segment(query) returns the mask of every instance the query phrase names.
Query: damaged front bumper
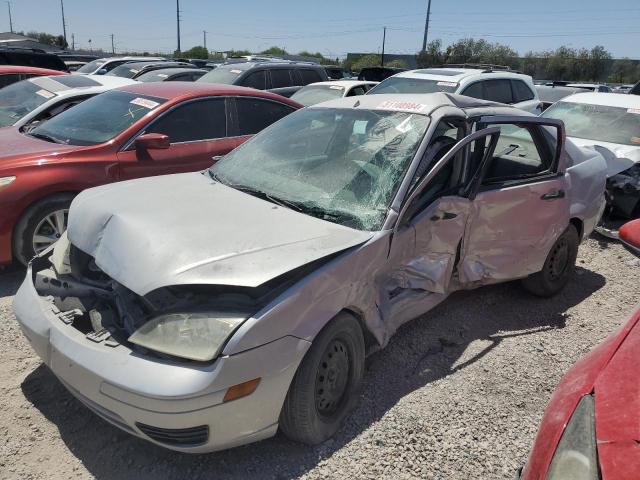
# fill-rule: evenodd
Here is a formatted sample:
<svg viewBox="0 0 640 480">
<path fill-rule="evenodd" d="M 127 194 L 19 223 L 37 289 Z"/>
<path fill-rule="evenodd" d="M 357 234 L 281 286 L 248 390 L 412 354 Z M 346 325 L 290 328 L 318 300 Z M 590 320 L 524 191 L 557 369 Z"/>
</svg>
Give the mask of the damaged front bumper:
<svg viewBox="0 0 640 480">
<path fill-rule="evenodd" d="M 295 337 L 287 336 L 257 348 L 232 355 L 221 355 L 211 363 L 183 363 L 143 356 L 124 345 L 111 346 L 91 341 L 68 322 L 68 318 L 55 307 L 52 297 L 41 297 L 36 290 L 30 265 L 25 279 L 14 299 L 14 310 L 22 330 L 39 356 L 75 397 L 101 417 L 127 432 L 173 450 L 196 453 L 219 450 L 267 438 L 275 434 L 280 410 L 292 378 L 310 343 Z M 223 401 L 229 387 L 257 378 L 261 379 L 253 394 L 228 402 Z"/>
</svg>

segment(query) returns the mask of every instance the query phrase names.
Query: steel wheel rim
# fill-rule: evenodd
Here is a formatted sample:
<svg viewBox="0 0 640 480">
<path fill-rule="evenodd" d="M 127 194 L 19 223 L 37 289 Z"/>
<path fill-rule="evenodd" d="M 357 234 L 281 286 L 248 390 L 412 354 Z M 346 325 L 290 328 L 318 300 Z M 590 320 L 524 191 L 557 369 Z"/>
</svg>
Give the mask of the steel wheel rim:
<svg viewBox="0 0 640 480">
<path fill-rule="evenodd" d="M 561 239 L 555 246 L 550 259 L 549 266 L 549 274 L 552 280 L 557 280 L 564 274 L 568 266 L 569 254 L 569 242 L 565 239 Z"/>
<path fill-rule="evenodd" d="M 69 209 L 60 209 L 49 213 L 38 223 L 34 231 L 32 242 L 33 249 L 36 254 L 40 253 L 57 241 L 66 229 Z"/>
<path fill-rule="evenodd" d="M 316 409 L 322 416 L 329 416 L 335 413 L 339 409 L 343 402 L 349 381 L 350 371 L 350 358 L 348 348 L 345 342 L 339 339 L 334 339 L 330 343 L 323 354 L 319 364 L 316 377 L 315 388 Z"/>
</svg>

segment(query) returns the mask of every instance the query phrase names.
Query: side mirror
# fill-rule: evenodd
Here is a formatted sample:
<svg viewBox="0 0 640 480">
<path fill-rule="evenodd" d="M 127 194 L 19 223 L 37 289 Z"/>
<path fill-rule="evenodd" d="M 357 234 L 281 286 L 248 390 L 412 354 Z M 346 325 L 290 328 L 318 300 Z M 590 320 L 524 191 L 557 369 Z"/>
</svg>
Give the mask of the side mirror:
<svg viewBox="0 0 640 480">
<path fill-rule="evenodd" d="M 100 69 L 94 74 L 99 75 L 103 75 L 107 73 L 107 70 L 105 69 Z"/>
<path fill-rule="evenodd" d="M 138 136 L 134 143 L 136 149 L 146 150 L 157 149 L 166 149 L 170 148 L 170 140 L 168 136 L 163 134 L 155 133 L 148 133 Z"/>
</svg>

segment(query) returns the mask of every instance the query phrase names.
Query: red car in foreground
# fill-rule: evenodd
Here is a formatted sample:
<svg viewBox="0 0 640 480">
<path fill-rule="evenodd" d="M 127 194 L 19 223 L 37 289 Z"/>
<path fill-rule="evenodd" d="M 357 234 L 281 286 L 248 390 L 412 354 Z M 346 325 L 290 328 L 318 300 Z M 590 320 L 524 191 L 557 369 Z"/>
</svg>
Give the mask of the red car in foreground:
<svg viewBox="0 0 640 480">
<path fill-rule="evenodd" d="M 0 265 L 9 263 L 14 258 L 24 264 L 34 255 L 55 242 L 66 228 L 67 213 L 73 197 L 82 190 L 102 184 L 141 177 L 201 170 L 211 165 L 214 157 L 226 154 L 258 131 L 301 107 L 298 103 L 277 95 L 248 88 L 214 84 L 186 82 L 159 82 L 136 84 L 112 90 L 89 99 L 28 131 L 21 131 L 14 126 L 0 130 Z M 154 199 L 143 199 L 152 210 Z"/>
<path fill-rule="evenodd" d="M 619 230 L 619 239 L 628 250 L 637 255 L 640 256 L 640 219 L 635 219 L 623 225 Z"/>
<path fill-rule="evenodd" d="M 62 71 L 26 66 L 0 65 L 0 89 L 16 82 L 37 76 L 64 75 L 68 73 Z"/>
<path fill-rule="evenodd" d="M 518 478 L 522 480 L 623 480 L 640 478 L 640 308 L 625 325 L 572 367 L 559 383 L 549 402 L 527 464 Z"/>
</svg>

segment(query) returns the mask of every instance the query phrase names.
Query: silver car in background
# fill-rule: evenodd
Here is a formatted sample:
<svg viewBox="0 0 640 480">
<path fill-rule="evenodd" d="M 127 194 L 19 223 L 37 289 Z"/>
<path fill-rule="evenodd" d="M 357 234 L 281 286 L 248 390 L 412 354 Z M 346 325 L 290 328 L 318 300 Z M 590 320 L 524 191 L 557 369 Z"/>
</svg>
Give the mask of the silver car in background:
<svg viewBox="0 0 640 480">
<path fill-rule="evenodd" d="M 358 399 L 367 351 L 385 346 L 400 325 L 434 308 L 452 292 L 518 278 L 535 295 L 550 296 L 560 291 L 571 277 L 580 241 L 590 234 L 603 209 L 606 166 L 602 155 L 565 142 L 562 121 L 535 117 L 515 108 L 445 93 L 418 95 L 369 95 L 326 102 L 292 114 L 263 131 L 204 172 L 146 178 L 89 189 L 76 197 L 70 210 L 68 231 L 57 244 L 33 259 L 14 301 L 15 314 L 32 346 L 61 382 L 90 409 L 119 428 L 159 445 L 184 452 L 214 451 L 271 437 L 279 428 L 290 438 L 313 445 L 334 435 Z"/>
</svg>

